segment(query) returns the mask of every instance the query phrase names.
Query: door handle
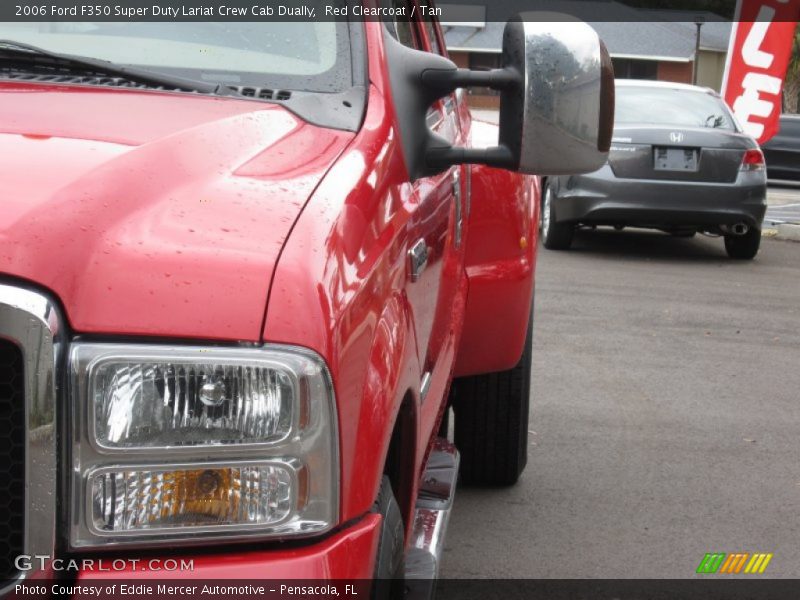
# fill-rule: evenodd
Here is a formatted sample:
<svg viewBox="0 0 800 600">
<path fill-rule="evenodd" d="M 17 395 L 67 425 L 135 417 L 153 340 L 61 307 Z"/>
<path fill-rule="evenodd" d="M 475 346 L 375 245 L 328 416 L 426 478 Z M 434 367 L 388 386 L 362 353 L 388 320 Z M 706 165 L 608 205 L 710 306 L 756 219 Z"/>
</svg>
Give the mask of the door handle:
<svg viewBox="0 0 800 600">
<path fill-rule="evenodd" d="M 425 269 L 428 263 L 429 251 L 428 247 L 424 239 L 419 239 L 408 252 L 411 281 L 414 282 L 418 281 L 422 273 Z"/>
</svg>

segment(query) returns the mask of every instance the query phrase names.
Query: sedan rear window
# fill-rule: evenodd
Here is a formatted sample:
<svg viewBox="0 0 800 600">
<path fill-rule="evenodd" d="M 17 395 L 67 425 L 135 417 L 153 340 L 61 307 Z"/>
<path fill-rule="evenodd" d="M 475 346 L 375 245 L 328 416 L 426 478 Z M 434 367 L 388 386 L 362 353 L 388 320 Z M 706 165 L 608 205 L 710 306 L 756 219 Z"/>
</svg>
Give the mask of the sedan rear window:
<svg viewBox="0 0 800 600">
<path fill-rule="evenodd" d="M 729 111 L 721 99 L 709 93 L 687 89 L 678 89 L 638 86 L 616 86 L 615 125 L 664 125 L 691 128 L 714 128 L 735 131 L 736 127 Z"/>
</svg>

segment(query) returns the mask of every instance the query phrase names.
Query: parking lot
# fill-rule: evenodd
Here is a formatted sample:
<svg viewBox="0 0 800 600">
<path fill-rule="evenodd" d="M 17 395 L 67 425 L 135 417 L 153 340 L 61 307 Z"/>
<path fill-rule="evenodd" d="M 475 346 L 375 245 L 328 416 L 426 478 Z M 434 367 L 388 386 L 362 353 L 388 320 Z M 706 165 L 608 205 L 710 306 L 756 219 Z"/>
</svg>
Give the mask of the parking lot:
<svg viewBox="0 0 800 600">
<path fill-rule="evenodd" d="M 453 578 L 690 578 L 706 552 L 774 552 L 767 574 L 771 577 L 798 577 L 800 525 L 800 254 L 800 243 L 766 239 L 754 262 L 728 260 L 720 238 L 675 239 L 657 232 L 597 230 L 578 233 L 572 250 L 563 253 L 540 249 L 537 275 L 532 404 L 528 469 L 515 487 L 501 490 L 458 489 L 441 574 Z"/>
<path fill-rule="evenodd" d="M 770 185 L 768 189 L 768 210 L 765 219 L 765 227 L 773 227 L 778 224 L 785 223 L 800 225 L 800 182 L 781 182 L 783 183 Z"/>
</svg>

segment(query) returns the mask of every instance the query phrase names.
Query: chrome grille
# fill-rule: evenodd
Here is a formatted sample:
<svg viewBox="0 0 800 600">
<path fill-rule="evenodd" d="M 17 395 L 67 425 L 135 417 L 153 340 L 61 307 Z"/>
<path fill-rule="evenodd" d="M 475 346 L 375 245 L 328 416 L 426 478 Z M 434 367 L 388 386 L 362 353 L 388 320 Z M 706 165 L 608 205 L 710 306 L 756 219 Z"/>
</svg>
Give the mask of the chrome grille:
<svg viewBox="0 0 800 600">
<path fill-rule="evenodd" d="M 16 577 L 15 558 L 23 552 L 24 543 L 25 435 L 24 371 L 22 353 L 18 346 L 6 340 L 0 340 L 0 580 Z"/>
<path fill-rule="evenodd" d="M 33 571 L 15 572 L 17 555 L 54 555 L 57 487 L 56 480 L 56 358 L 60 340 L 60 323 L 57 310 L 47 297 L 32 290 L 0 284 L 0 549 L 3 572 L 0 581 L 0 598 L 15 584 L 13 580 L 4 590 L 3 585 L 7 580 L 35 575 Z"/>
</svg>

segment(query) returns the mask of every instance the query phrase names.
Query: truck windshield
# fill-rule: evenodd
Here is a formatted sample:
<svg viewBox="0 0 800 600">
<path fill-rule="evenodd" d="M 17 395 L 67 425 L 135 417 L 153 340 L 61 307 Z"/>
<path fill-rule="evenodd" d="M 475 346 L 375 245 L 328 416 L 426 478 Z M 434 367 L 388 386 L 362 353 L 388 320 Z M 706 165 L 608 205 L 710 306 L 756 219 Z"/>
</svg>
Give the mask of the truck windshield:
<svg viewBox="0 0 800 600">
<path fill-rule="evenodd" d="M 731 131 L 736 129 L 733 119 L 721 99 L 709 93 L 687 89 L 676 89 L 640 86 L 617 86 L 616 93 L 615 124 L 619 126 L 632 125 L 663 125 L 696 128 L 704 127 L 722 129 Z"/>
<path fill-rule="evenodd" d="M 306 21 L 290 22 L 73 22 L 0 23 L 0 39 L 34 45 L 48 51 L 110 61 L 115 64 L 139 67 L 166 74 L 225 85 L 262 87 L 313 92 L 342 92 L 354 86 L 349 26 L 343 22 Z"/>
</svg>

